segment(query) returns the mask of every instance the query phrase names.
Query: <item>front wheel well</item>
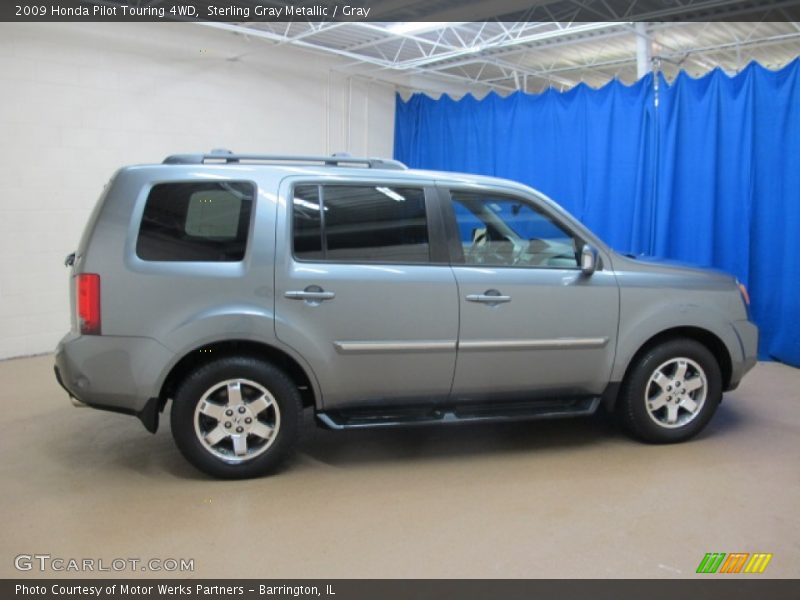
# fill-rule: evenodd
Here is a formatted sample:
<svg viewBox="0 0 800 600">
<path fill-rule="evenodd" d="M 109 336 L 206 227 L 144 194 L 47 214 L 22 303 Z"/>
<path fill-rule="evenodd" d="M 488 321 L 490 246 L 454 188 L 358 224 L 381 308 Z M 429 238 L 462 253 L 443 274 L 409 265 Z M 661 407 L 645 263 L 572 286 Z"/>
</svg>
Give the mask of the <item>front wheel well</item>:
<svg viewBox="0 0 800 600">
<path fill-rule="evenodd" d="M 208 344 L 193 349 L 174 365 L 165 379 L 159 395 L 159 410 L 163 411 L 168 399 L 173 398 L 177 388 L 189 373 L 210 362 L 227 356 L 248 356 L 271 363 L 282 370 L 290 377 L 297 387 L 304 407 L 315 406 L 315 393 L 308 375 L 305 370 L 295 359 L 285 352 L 267 344 L 245 340 L 227 340 Z"/>
<path fill-rule="evenodd" d="M 727 389 L 730 384 L 732 373 L 732 363 L 730 355 L 723 341 L 713 333 L 702 328 L 685 326 L 668 329 L 653 336 L 643 343 L 629 361 L 622 379 L 623 385 L 627 379 L 630 371 L 642 355 L 652 348 L 669 340 L 682 338 L 695 340 L 705 346 L 717 360 L 722 376 L 723 391 Z"/>
</svg>

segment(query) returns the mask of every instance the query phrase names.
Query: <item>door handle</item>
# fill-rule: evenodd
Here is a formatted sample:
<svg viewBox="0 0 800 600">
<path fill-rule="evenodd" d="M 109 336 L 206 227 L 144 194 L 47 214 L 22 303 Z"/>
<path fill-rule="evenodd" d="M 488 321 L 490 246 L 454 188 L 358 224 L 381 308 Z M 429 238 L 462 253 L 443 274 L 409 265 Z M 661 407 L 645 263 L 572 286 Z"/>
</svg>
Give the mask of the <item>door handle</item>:
<svg viewBox="0 0 800 600">
<path fill-rule="evenodd" d="M 335 293 L 331 291 L 325 291 L 320 287 L 312 284 L 301 291 L 288 291 L 284 293 L 284 297 L 288 299 L 303 300 L 307 301 L 310 303 L 317 303 L 335 298 Z"/>
<path fill-rule="evenodd" d="M 501 294 L 498 290 L 491 289 L 482 294 L 470 294 L 466 296 L 466 300 L 472 302 L 483 303 L 493 305 L 510 302 L 511 300 L 511 296 Z"/>
<path fill-rule="evenodd" d="M 335 298 L 335 292 L 326 292 L 292 291 L 288 291 L 284 294 L 287 299 L 317 300 L 327 300 Z"/>
</svg>

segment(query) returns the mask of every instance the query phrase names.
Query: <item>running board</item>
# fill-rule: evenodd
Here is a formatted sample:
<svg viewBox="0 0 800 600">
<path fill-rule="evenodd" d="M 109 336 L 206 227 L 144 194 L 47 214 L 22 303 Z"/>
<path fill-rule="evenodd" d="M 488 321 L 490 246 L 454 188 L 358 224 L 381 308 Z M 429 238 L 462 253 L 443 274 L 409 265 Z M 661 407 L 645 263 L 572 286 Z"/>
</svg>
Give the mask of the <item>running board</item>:
<svg viewBox="0 0 800 600">
<path fill-rule="evenodd" d="M 552 401 L 535 401 L 507 403 L 468 404 L 459 406 L 387 407 L 376 406 L 345 409 L 316 413 L 318 420 L 326 427 L 334 430 L 440 424 L 446 423 L 501 422 L 542 419 L 586 416 L 594 414 L 601 402 L 601 397 L 586 397 Z"/>
</svg>

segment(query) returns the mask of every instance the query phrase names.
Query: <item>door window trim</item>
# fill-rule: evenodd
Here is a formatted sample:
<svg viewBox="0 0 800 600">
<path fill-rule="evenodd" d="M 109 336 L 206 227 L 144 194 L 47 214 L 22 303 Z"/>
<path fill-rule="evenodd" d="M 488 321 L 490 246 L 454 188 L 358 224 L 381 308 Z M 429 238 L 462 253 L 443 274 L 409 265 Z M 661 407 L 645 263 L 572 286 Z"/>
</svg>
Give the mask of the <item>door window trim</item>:
<svg viewBox="0 0 800 600">
<path fill-rule="evenodd" d="M 526 196 L 509 190 L 499 190 L 489 187 L 471 187 L 445 184 L 436 186 L 443 215 L 445 229 L 447 234 L 447 245 L 452 266 L 480 267 L 483 265 L 473 265 L 466 263 L 459 229 L 452 197 L 452 193 L 481 193 L 527 204 L 550 220 L 554 224 L 574 238 L 580 249 L 587 241 L 571 225 L 539 203 Z M 570 271 L 580 271 L 580 263 L 576 259 L 576 266 L 506 265 L 498 264 L 486 265 L 487 268 L 498 269 L 519 269 L 549 271 L 565 270 Z M 602 263 L 597 270 L 602 270 Z"/>
<path fill-rule="evenodd" d="M 440 208 L 440 198 L 435 184 L 431 182 L 372 180 L 359 180 L 300 179 L 290 182 L 287 199 L 287 213 L 290 253 L 292 260 L 298 263 L 357 265 L 414 266 L 450 266 L 450 257 L 445 236 L 445 223 Z M 294 239 L 294 201 L 295 189 L 301 186 L 317 186 L 321 188 L 325 186 L 368 187 L 402 187 L 419 189 L 423 191 L 428 240 L 429 262 L 347 260 L 326 258 L 315 259 L 301 258 L 295 254 Z M 323 215 L 321 215 L 320 223 L 321 233 L 324 233 L 325 224 Z M 326 243 L 326 237 L 322 235 L 321 244 L 324 249 Z M 324 194 L 320 194 L 320 198 L 324 206 Z"/>
</svg>

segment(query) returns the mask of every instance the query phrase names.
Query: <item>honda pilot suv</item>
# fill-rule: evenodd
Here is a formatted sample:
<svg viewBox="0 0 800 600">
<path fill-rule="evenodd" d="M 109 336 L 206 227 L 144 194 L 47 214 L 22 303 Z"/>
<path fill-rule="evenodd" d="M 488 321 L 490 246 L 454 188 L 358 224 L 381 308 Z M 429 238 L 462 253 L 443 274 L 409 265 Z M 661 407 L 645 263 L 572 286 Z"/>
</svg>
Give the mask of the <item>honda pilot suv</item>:
<svg viewBox="0 0 800 600">
<path fill-rule="evenodd" d="M 134 415 L 153 433 L 169 400 L 172 433 L 179 449 L 196 468 L 218 477 L 249 477 L 274 470 L 296 447 L 305 408 L 313 410 L 319 424 L 334 429 L 582 416 L 602 408 L 615 413 L 632 436 L 653 443 L 679 442 L 694 436 L 709 422 L 725 391 L 734 389 L 756 360 L 757 330 L 749 318 L 747 290 L 724 273 L 642 260 L 618 254 L 554 202 L 525 185 L 491 177 L 413 170 L 388 159 L 240 155 L 219 151 L 169 157 L 161 164 L 124 167 L 114 175 L 96 205 L 75 254 L 71 256 L 72 329 L 57 346 L 56 378 L 77 404 Z"/>
</svg>

